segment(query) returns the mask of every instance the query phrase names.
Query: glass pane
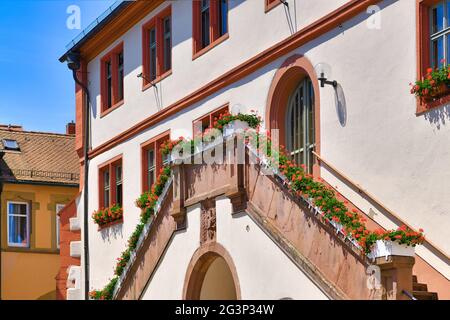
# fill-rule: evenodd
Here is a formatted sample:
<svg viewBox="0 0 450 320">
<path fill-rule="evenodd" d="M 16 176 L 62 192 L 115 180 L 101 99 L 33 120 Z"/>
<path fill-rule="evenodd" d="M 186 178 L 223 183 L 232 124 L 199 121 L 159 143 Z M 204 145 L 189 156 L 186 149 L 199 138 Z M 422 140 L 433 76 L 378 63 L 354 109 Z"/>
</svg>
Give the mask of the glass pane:
<svg viewBox="0 0 450 320">
<path fill-rule="evenodd" d="M 120 183 L 122 180 L 122 168 L 121 166 L 117 166 L 116 169 L 116 183 Z"/>
<path fill-rule="evenodd" d="M 210 26 L 209 9 L 209 2 L 208 0 L 204 0 L 202 1 L 201 14 L 201 31 L 202 43 L 202 47 L 205 47 L 209 45 L 210 41 L 210 34 L 209 30 Z"/>
<path fill-rule="evenodd" d="M 28 240 L 27 237 L 27 218 L 23 216 L 9 216 L 9 235 L 8 239 L 9 243 L 27 245 Z"/>
<path fill-rule="evenodd" d="M 444 26 L 444 3 L 440 3 L 436 7 L 432 9 L 431 19 L 432 23 L 432 33 L 435 33 L 440 31 L 443 30 Z"/>
<path fill-rule="evenodd" d="M 447 54 L 446 61 L 445 60 L 444 64 L 448 64 L 450 61 L 450 34 L 447 34 L 446 37 L 446 56 Z"/>
<path fill-rule="evenodd" d="M 155 172 L 154 168 L 148 171 L 148 189 L 150 190 L 155 181 Z"/>
<path fill-rule="evenodd" d="M 150 30 L 150 75 L 149 75 L 151 80 L 154 80 L 156 77 L 156 32 L 154 28 Z"/>
<path fill-rule="evenodd" d="M 27 208 L 26 204 L 10 203 L 9 206 L 9 214 L 17 215 L 21 215 L 26 216 L 27 214 Z"/>
<path fill-rule="evenodd" d="M 124 70 L 123 53 L 120 53 L 118 56 L 118 79 L 119 83 L 118 92 L 118 97 L 119 101 L 123 99 L 123 95 L 124 77 Z"/>
<path fill-rule="evenodd" d="M 228 8 L 228 1 L 226 0 L 220 0 L 219 11 L 219 20 L 220 18 L 219 25 L 219 36 L 221 36 L 227 33 L 227 28 Z"/>
<path fill-rule="evenodd" d="M 155 166 L 154 152 L 153 150 L 149 150 L 148 153 L 148 167 L 149 169 Z"/>
<path fill-rule="evenodd" d="M 164 71 L 167 71 L 171 69 L 171 21 L 170 17 L 167 17 L 164 21 Z"/>
<path fill-rule="evenodd" d="M 104 174 L 104 184 L 105 188 L 109 187 L 110 180 L 109 177 L 109 171 L 105 171 Z"/>
<path fill-rule="evenodd" d="M 104 200 L 103 207 L 107 208 L 108 206 L 109 208 L 109 189 L 105 189 L 104 192 Z"/>
<path fill-rule="evenodd" d="M 432 64 L 434 68 L 438 67 L 441 63 L 441 61 L 444 57 L 444 38 L 443 36 L 433 41 L 432 42 Z"/>
<path fill-rule="evenodd" d="M 116 186 L 116 204 L 119 204 L 117 205 L 122 206 L 122 183 L 121 183 Z"/>
</svg>

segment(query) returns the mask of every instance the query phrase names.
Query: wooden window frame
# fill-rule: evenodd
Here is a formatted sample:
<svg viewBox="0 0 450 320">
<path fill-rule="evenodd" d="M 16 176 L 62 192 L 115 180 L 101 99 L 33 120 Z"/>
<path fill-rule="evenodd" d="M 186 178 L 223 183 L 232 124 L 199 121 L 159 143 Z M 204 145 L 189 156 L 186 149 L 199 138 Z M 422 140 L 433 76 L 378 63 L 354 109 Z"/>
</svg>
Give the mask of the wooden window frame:
<svg viewBox="0 0 450 320">
<path fill-rule="evenodd" d="M 30 216 L 30 203 L 25 201 L 7 201 L 6 207 L 6 213 L 7 235 L 7 241 L 8 247 L 30 248 L 31 244 L 30 243 L 31 225 Z M 10 204 L 26 205 L 26 242 L 25 244 L 12 242 L 9 241 L 10 230 L 9 225 L 9 218 L 12 214 L 9 212 Z M 21 215 L 19 216 L 23 216 L 25 215 Z"/>
<path fill-rule="evenodd" d="M 279 0 L 264 0 L 265 4 L 265 13 L 269 12 L 271 10 L 280 4 L 281 4 L 281 1 Z"/>
<path fill-rule="evenodd" d="M 155 180 L 159 172 L 163 166 L 163 159 L 161 154 L 159 151 L 160 147 L 165 141 L 170 140 L 170 129 L 156 136 L 141 144 L 141 188 L 142 192 L 149 191 L 148 180 L 148 151 L 152 149 L 154 150 L 155 158 L 156 158 L 155 165 Z"/>
<path fill-rule="evenodd" d="M 100 61 L 101 65 L 100 75 L 101 93 L 101 111 L 100 118 L 108 114 L 119 107 L 124 103 L 124 97 L 123 98 L 119 100 L 119 80 L 118 55 L 122 52 L 124 62 L 125 60 L 123 46 L 123 42 L 119 44 L 102 57 Z M 112 99 L 111 105 L 112 106 L 108 107 L 107 102 L 107 83 L 106 79 L 107 73 L 106 63 L 111 61 L 112 83 Z M 124 96 L 125 86 L 123 82 L 123 96 Z"/>
<path fill-rule="evenodd" d="M 192 125 L 193 127 L 193 135 L 194 139 L 199 133 L 196 130 L 196 123 L 201 121 L 203 125 L 204 122 L 208 122 L 208 128 L 211 128 L 213 123 L 214 123 L 214 117 L 218 117 L 222 112 L 229 111 L 229 103 L 226 103 L 218 108 L 194 120 Z"/>
<path fill-rule="evenodd" d="M 143 73 L 142 92 L 172 74 L 172 53 L 171 56 L 170 69 L 164 71 L 164 27 L 163 22 L 167 17 L 171 17 L 171 46 L 170 50 L 172 51 L 173 45 L 172 38 L 173 40 L 173 24 L 171 6 L 171 4 L 159 13 L 142 26 L 142 67 Z M 150 30 L 155 28 L 156 38 L 156 75 L 155 79 L 150 79 L 150 38 L 149 40 Z"/>
<path fill-rule="evenodd" d="M 104 188 L 104 184 L 103 173 L 107 170 L 109 170 L 109 187 L 110 185 L 109 194 L 109 203 L 108 208 L 115 204 L 117 199 L 116 196 L 116 168 L 121 165 L 122 170 L 122 205 L 123 207 L 124 181 L 124 173 L 123 158 L 122 154 L 121 154 L 106 162 L 98 166 L 99 182 L 99 206 L 98 204 L 99 209 L 104 208 Z"/>
<path fill-rule="evenodd" d="M 427 71 L 426 71 L 431 65 L 430 31 L 430 11 L 433 6 L 441 2 L 443 0 L 416 0 L 416 14 L 417 28 L 416 32 L 417 36 L 417 79 L 421 79 L 426 75 Z M 416 115 L 420 115 L 433 109 L 450 103 L 450 90 L 447 94 L 431 102 L 428 102 L 418 97 L 417 102 Z"/>
<path fill-rule="evenodd" d="M 201 42 L 202 38 L 201 31 L 201 1 L 199 0 L 192 1 L 193 7 L 192 6 L 193 16 L 193 56 L 192 60 L 194 60 L 207 52 L 224 41 L 229 38 L 229 6 L 227 12 L 227 32 L 222 35 L 219 34 L 219 6 L 220 0 L 210 0 L 210 8 L 209 6 L 210 14 L 209 13 L 210 20 L 209 31 L 210 38 L 210 42 L 208 46 L 202 47 Z"/>
</svg>

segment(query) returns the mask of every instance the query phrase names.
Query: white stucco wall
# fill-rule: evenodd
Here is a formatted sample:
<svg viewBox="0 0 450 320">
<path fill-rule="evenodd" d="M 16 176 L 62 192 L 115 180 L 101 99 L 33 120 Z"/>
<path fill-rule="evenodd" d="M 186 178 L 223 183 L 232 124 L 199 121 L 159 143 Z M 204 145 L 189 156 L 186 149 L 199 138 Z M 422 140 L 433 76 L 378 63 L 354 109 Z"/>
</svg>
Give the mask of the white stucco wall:
<svg viewBox="0 0 450 320">
<path fill-rule="evenodd" d="M 320 97 L 321 153 L 323 157 L 378 198 L 385 205 L 414 227 L 425 229 L 427 237 L 449 253 L 450 245 L 447 236 L 450 225 L 450 169 L 450 145 L 449 106 L 443 107 L 420 116 L 415 116 L 416 100 L 409 93 L 408 83 L 414 80 L 416 74 L 415 1 L 389 1 L 381 4 L 381 29 L 370 30 L 367 26 L 368 15 L 364 13 L 346 22 L 342 26 L 278 59 L 237 82 L 96 157 L 91 161 L 89 213 L 98 208 L 98 165 L 119 154 L 123 154 L 124 196 L 124 225 L 112 227 L 109 235 L 97 231 L 97 227 L 90 219 L 91 288 L 101 288 L 112 275 L 115 262 L 139 219 L 139 211 L 133 203 L 140 193 L 140 144 L 168 129 L 172 130 L 172 138 L 191 135 L 193 120 L 226 103 L 243 105 L 246 110 L 256 109 L 264 116 L 269 87 L 277 69 L 287 57 L 295 53 L 303 54 L 314 64 L 325 62 L 332 66 L 333 78 L 339 82 L 345 92 L 347 117 L 345 125 L 340 124 L 331 87 L 322 88 Z M 238 2 L 230 9 L 230 38 L 201 57 L 192 62 L 191 18 L 189 1 L 172 2 L 172 14 L 174 23 L 173 74 L 158 84 L 164 107 L 176 101 L 288 35 L 283 5 L 263 15 L 263 6 L 253 0 Z M 100 120 L 98 109 L 93 124 L 93 146 L 96 146 L 156 112 L 153 88 L 141 92 L 141 82 L 136 76 L 141 70 L 141 22 L 123 36 L 125 55 L 125 104 Z M 375 211 L 374 219 L 388 229 L 394 226 L 386 217 L 345 186 L 337 177 L 323 169 L 322 176 L 365 212 Z M 298 24 L 313 21 L 344 2 L 342 1 L 310 1 L 297 1 Z M 450 267 L 424 247 L 418 247 L 417 252 L 439 271 L 450 278 Z M 91 93 L 98 102 L 99 76 L 99 59 L 94 59 L 88 66 Z M 258 20 L 258 31 L 273 25 L 271 31 L 260 33 L 252 26 Z"/>
<path fill-rule="evenodd" d="M 246 215 L 232 216 L 230 200 L 225 197 L 218 197 L 216 201 L 216 212 L 217 242 L 227 250 L 234 262 L 241 290 L 241 299 L 279 299 L 289 297 L 295 299 L 327 299 L 325 295 L 308 279 L 261 229 Z M 144 294 L 142 299 L 181 299 L 187 269 L 192 256 L 199 245 L 200 233 L 200 208 L 197 206 L 188 210 L 188 227 L 186 231 L 176 234 L 165 255 L 163 260 L 158 267 Z"/>
</svg>

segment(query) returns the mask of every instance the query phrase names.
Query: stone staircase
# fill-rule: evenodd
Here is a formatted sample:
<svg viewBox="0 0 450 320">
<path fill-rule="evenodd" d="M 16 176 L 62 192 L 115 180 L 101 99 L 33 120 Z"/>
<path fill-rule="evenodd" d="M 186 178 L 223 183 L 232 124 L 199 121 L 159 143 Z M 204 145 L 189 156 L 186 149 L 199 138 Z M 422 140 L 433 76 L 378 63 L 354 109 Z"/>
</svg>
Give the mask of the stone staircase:
<svg viewBox="0 0 450 320">
<path fill-rule="evenodd" d="M 434 292 L 428 292 L 428 288 L 427 284 L 421 283 L 418 282 L 418 279 L 416 275 L 413 275 L 413 291 L 412 293 L 414 297 L 418 300 L 438 300 L 438 294 Z"/>
</svg>

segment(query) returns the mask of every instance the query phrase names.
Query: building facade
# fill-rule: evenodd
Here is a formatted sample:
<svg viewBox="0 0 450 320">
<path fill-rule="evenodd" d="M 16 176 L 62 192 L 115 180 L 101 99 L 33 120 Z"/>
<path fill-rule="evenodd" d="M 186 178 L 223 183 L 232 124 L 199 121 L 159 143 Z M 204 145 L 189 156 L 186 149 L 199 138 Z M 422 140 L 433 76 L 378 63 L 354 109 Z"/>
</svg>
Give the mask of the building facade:
<svg viewBox="0 0 450 320">
<path fill-rule="evenodd" d="M 1 299 L 7 300 L 38 299 L 56 299 L 56 291 L 55 280 L 60 266 L 60 220 L 58 213 L 74 198 L 78 191 L 78 159 L 74 150 L 74 132 L 65 135 L 48 133 L 24 131 L 21 127 L 13 126 L 0 126 L 0 185 L 1 267 Z M 69 124 L 68 129 L 72 128 L 75 124 Z"/>
<path fill-rule="evenodd" d="M 280 140 L 299 163 L 304 164 L 313 175 L 335 189 L 350 206 L 365 216 L 370 226 L 391 229 L 405 224 L 416 230 L 424 228 L 427 241 L 416 249 L 413 274 L 441 299 L 449 298 L 450 279 L 448 230 L 450 226 L 449 179 L 450 145 L 449 108 L 446 96 L 427 102 L 412 95 L 408 84 L 420 78 L 450 50 L 440 36 L 446 37 L 446 1 L 337 0 L 329 1 L 212 0 L 208 1 L 149 1 L 123 2 L 115 6 L 109 15 L 81 39 L 69 45 L 68 52 L 80 53 L 81 65 L 78 75 L 89 91 L 90 122 L 88 220 L 89 253 L 89 270 L 85 268 L 82 254 L 79 299 L 84 289 L 85 272 L 89 273 L 89 290 L 100 289 L 112 279 L 117 260 L 139 221 L 142 212 L 134 203 L 142 192 L 149 189 L 165 160 L 157 151 L 166 140 L 194 136 L 193 123 L 199 120 L 205 128 L 226 110 L 248 113 L 253 109 L 263 118 L 263 129 L 280 129 Z M 346 245 L 330 241 L 332 247 L 314 237 L 297 238 L 314 231 L 279 226 L 273 234 L 262 221 L 271 220 L 276 226 L 277 218 L 289 211 L 288 223 L 293 223 L 294 204 L 286 204 L 284 191 L 264 179 L 255 184 L 263 189 L 246 186 L 248 204 L 242 211 L 235 208 L 235 196 L 215 185 L 206 168 L 195 194 L 186 195 L 181 202 L 175 184 L 170 189 L 172 204 L 163 205 L 161 217 L 156 223 L 128 272 L 134 275 L 135 281 L 122 276 L 118 298 L 164 299 L 205 298 L 282 299 L 367 298 L 362 288 L 366 280 L 362 275 L 356 289 L 351 289 L 353 267 L 364 275 L 363 266 L 342 257 L 333 261 L 322 261 L 320 256 L 331 256 Z M 76 88 L 76 146 L 81 160 L 83 147 L 84 118 L 87 101 L 83 89 L 79 84 Z M 90 214 L 116 203 L 124 210 L 120 223 L 99 228 Z M 212 210 L 215 216 L 214 237 L 202 242 L 205 215 Z M 184 183 L 196 183 L 185 175 L 191 169 L 182 169 L 186 172 L 177 176 Z M 78 219 L 84 220 L 84 207 L 77 206 Z M 320 77 L 337 83 L 322 87 Z M 183 212 L 184 224 L 180 224 L 175 213 Z M 430 29 L 431 21 L 436 21 L 437 33 Z M 218 287 L 227 288 L 217 296 Z M 335 267 L 337 261 L 348 267 Z M 136 267 L 139 261 L 145 272 Z M 247 181 L 252 181 L 249 169 Z"/>
</svg>

